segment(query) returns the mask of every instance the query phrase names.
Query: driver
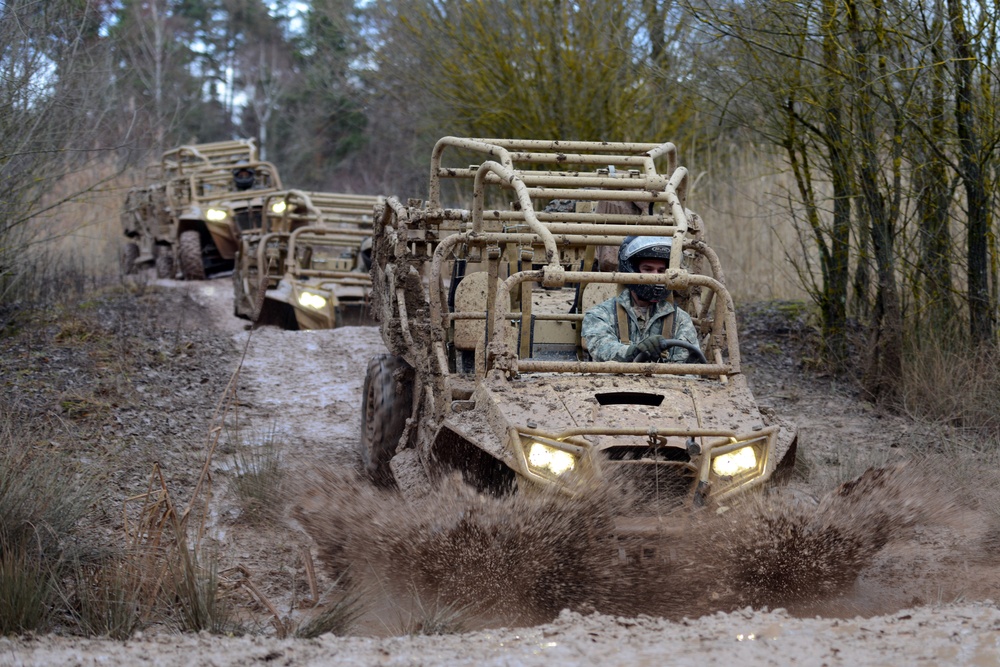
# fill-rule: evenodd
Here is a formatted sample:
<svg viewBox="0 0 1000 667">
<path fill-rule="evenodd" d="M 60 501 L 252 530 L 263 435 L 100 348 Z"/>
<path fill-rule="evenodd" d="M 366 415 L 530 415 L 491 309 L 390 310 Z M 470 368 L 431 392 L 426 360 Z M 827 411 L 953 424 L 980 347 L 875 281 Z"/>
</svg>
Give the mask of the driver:
<svg viewBox="0 0 1000 667">
<path fill-rule="evenodd" d="M 592 307 L 585 313 L 581 335 L 592 359 L 596 361 L 654 361 L 662 357 L 662 361 L 686 363 L 691 352 L 679 346 L 667 347 L 667 339 L 678 339 L 698 347 L 697 333 L 689 314 L 671 304 L 669 293 L 663 285 L 640 285 L 628 285 L 619 295 Z M 661 274 L 666 271 L 669 261 L 672 239 L 667 237 L 649 237 L 627 236 L 620 247 L 618 254 L 618 271 L 624 273 Z"/>
<path fill-rule="evenodd" d="M 248 190 L 252 188 L 256 185 L 255 172 L 248 164 L 241 163 L 233 171 L 233 176 L 234 184 L 237 190 L 242 191 Z"/>
</svg>

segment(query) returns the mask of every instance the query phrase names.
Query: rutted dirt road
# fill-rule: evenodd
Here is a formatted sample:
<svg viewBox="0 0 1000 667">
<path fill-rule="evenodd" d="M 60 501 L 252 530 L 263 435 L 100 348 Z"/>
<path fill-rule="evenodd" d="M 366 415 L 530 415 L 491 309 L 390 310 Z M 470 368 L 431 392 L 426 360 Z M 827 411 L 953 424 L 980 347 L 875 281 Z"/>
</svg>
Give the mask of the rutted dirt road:
<svg viewBox="0 0 1000 667">
<path fill-rule="evenodd" d="M 181 635 L 153 630 L 126 642 L 52 637 L 0 639 L 0 665 L 231 665 L 264 662 L 286 665 L 396 665 L 703 664 L 707 663 L 755 665 L 1000 664 L 1000 609 L 986 599 L 1000 595 L 996 541 L 989 539 L 996 522 L 988 493 L 968 493 L 949 506 L 947 521 L 911 526 L 890 536 L 884 550 L 864 565 L 857 582 L 842 595 L 773 610 L 747 608 L 670 621 L 648 616 L 626 617 L 564 611 L 550 622 L 523 628 L 482 630 L 438 636 L 397 636 L 406 624 L 383 608 L 358 626 L 363 636 L 293 640 L 264 636 L 226 637 Z M 267 327 L 250 332 L 231 313 L 231 292 L 227 281 L 163 284 L 164 289 L 188 291 L 197 312 L 191 315 L 231 341 L 235 359 L 245 352 L 240 371 L 237 412 L 244 433 L 275 433 L 293 491 L 318 471 L 355 471 L 361 387 L 368 358 L 383 348 L 377 329 L 368 326 L 316 332 L 286 332 Z M 918 439 L 952 437 L 948 433 L 901 418 L 879 415 L 832 381 L 804 375 L 790 356 L 774 354 L 766 326 L 745 339 L 744 358 L 758 399 L 800 422 L 801 450 L 813 471 L 808 482 L 799 482 L 792 491 L 807 499 L 872 463 L 907 459 L 907 445 Z M 302 574 L 302 553 L 315 545 L 297 524 L 287 519 L 265 530 L 245 526 L 225 482 L 231 474 L 232 457 L 219 453 L 211 463 L 215 484 L 209 535 L 229 562 L 244 565 L 257 585 L 283 613 L 308 592 Z M 926 489 L 914 488 L 912 497 L 894 498 L 903 506 L 919 505 Z M 354 532 L 378 536 L 374 527 L 362 526 Z M 942 477 L 938 488 L 957 483 Z"/>
</svg>

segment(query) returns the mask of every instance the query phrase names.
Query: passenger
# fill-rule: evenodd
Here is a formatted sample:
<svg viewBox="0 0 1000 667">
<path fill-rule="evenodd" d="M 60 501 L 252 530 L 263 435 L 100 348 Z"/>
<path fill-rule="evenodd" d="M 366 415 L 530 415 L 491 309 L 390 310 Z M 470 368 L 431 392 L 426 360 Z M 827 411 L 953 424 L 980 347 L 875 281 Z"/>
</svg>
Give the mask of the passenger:
<svg viewBox="0 0 1000 667">
<path fill-rule="evenodd" d="M 627 286 L 619 295 L 592 307 L 585 313 L 581 334 L 591 358 L 597 361 L 666 361 L 678 363 L 687 362 L 691 353 L 683 347 L 672 345 L 667 353 L 666 340 L 673 339 L 684 341 L 698 348 L 697 333 L 689 314 L 670 303 L 668 290 L 662 285 L 637 284 Z M 668 268 L 672 239 L 667 237 L 646 237 L 628 236 L 621 245 L 618 254 L 618 271 L 623 273 L 662 274 Z M 621 332 L 619 324 L 627 321 L 628 332 Z"/>
</svg>

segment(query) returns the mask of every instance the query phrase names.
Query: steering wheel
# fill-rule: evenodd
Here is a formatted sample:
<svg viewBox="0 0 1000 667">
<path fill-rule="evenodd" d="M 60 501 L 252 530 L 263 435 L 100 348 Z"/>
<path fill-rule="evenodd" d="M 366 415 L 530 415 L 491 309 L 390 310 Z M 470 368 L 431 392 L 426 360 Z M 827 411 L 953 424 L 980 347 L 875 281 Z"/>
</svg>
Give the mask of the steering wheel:
<svg viewBox="0 0 1000 667">
<path fill-rule="evenodd" d="M 689 352 L 689 358 L 686 363 L 693 363 L 708 364 L 707 359 L 699 347 L 686 341 L 678 339 L 666 339 L 661 355 L 657 360 L 658 363 L 665 363 L 668 361 L 662 357 L 662 353 L 673 347 L 679 347 L 685 349 Z M 650 362 L 648 353 L 640 353 L 633 361 L 639 363 Z M 696 358 L 692 362 L 691 355 Z"/>
</svg>

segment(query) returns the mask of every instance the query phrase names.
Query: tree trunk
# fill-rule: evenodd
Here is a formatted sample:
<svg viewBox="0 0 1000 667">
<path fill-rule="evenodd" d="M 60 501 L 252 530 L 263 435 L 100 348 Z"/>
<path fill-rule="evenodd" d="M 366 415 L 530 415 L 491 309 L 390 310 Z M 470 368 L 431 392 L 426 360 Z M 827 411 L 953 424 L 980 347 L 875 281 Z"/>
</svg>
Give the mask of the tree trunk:
<svg viewBox="0 0 1000 667">
<path fill-rule="evenodd" d="M 823 59 L 826 73 L 825 90 L 825 124 L 833 193 L 833 215 L 826 283 L 824 287 L 824 337 L 827 354 L 838 368 L 846 357 L 846 306 L 849 276 L 849 253 L 851 218 L 852 179 L 849 144 L 843 131 L 844 100 L 842 79 L 835 73 L 842 70 L 839 56 L 840 48 L 838 37 L 837 4 L 835 0 L 823 0 Z"/>
<path fill-rule="evenodd" d="M 919 152 L 913 179 L 917 194 L 918 217 L 920 229 L 920 248 L 921 256 L 918 271 L 922 289 L 921 310 L 927 316 L 921 316 L 916 324 L 918 329 L 924 329 L 943 340 L 950 340 L 956 331 L 951 330 L 955 317 L 950 266 L 952 243 L 948 222 L 951 193 L 946 165 L 932 146 Z M 935 0 L 932 34 L 936 37 L 932 46 L 933 62 L 931 88 L 929 104 L 930 122 L 930 136 L 934 139 L 945 136 L 945 98 L 944 83 L 947 73 L 941 35 L 944 29 L 944 8 L 941 0 Z"/>
<path fill-rule="evenodd" d="M 959 163 L 966 196 L 967 214 L 967 275 L 970 318 L 970 333 L 973 344 L 991 342 L 993 338 L 993 327 L 989 288 L 988 240 L 990 211 L 988 192 L 985 182 L 986 174 L 980 158 L 981 149 L 973 107 L 974 102 L 973 79 L 976 55 L 973 40 L 965 26 L 962 0 L 947 0 L 948 11 L 955 51 L 955 118 L 960 150 Z"/>
<path fill-rule="evenodd" d="M 861 29 L 858 8 L 853 0 L 846 0 L 847 20 L 851 41 L 857 85 L 854 97 L 857 113 L 859 148 L 859 183 L 865 209 L 871 225 L 871 238 L 876 262 L 877 290 L 871 341 L 864 385 L 869 395 L 876 401 L 894 401 L 897 396 L 902 374 L 902 313 L 896 280 L 894 247 L 895 223 L 879 185 L 881 173 L 877 144 L 876 119 L 873 90 L 875 71 L 871 64 L 867 44 Z M 878 18 L 881 12 L 879 1 L 875 0 L 873 8 Z M 880 21 L 876 19 L 875 36 L 881 37 Z"/>
</svg>

